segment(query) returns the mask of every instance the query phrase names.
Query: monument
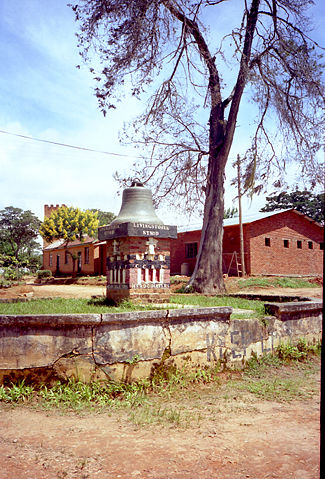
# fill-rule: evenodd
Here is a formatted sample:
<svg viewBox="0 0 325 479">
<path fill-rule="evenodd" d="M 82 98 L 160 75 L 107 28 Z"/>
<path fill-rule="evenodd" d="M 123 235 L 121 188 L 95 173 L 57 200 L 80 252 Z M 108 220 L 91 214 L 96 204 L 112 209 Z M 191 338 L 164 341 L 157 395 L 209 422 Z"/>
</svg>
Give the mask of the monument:
<svg viewBox="0 0 325 479">
<path fill-rule="evenodd" d="M 153 206 L 152 193 L 139 182 L 133 182 L 131 186 L 123 191 L 122 204 L 119 214 L 109 225 L 100 227 L 98 231 L 99 240 L 107 242 L 107 258 L 106 262 L 107 284 L 107 298 L 117 303 L 128 299 L 140 303 L 159 303 L 168 302 L 170 297 L 170 238 L 177 238 L 177 230 L 176 226 L 165 225 L 158 217 Z"/>
</svg>

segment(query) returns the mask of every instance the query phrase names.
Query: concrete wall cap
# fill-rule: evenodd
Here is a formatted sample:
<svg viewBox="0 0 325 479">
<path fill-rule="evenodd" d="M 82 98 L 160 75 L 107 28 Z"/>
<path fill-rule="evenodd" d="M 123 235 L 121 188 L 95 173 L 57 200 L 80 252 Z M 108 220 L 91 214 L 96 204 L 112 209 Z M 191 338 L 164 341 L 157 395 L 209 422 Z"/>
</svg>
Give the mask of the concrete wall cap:
<svg viewBox="0 0 325 479">
<path fill-rule="evenodd" d="M 9 327 L 19 326 L 32 327 L 36 326 L 41 327 L 58 327 L 81 326 L 93 326 L 101 324 L 101 314 L 49 314 L 51 315 L 43 314 L 38 315 L 0 315 L 0 327 Z"/>
<path fill-rule="evenodd" d="M 203 308 L 195 308 L 177 309 L 173 309 L 169 310 L 168 320 L 170 320 L 183 318 L 188 319 L 188 318 L 199 319 L 203 320 L 208 319 L 218 318 L 218 320 L 222 319 L 226 321 L 229 321 L 231 313 L 233 312 L 233 307 L 205 307 Z"/>
<path fill-rule="evenodd" d="M 168 314 L 167 310 L 162 309 L 160 310 L 153 310 L 137 311 L 114 313 L 104 313 L 100 316 L 102 316 L 102 320 L 101 324 L 126 323 L 136 322 L 139 323 L 154 321 L 161 321 L 165 320 Z"/>
<path fill-rule="evenodd" d="M 208 307 L 204 308 L 165 309 L 158 310 L 136 311 L 114 313 L 92 314 L 48 314 L 30 315 L 0 315 L 0 327 L 13 327 L 17 326 L 32 327 L 57 327 L 61 328 L 75 326 L 95 326 L 109 324 L 160 322 L 191 319 L 202 320 L 219 319 L 217 320 L 229 321 L 233 308 L 229 307 Z"/>
<path fill-rule="evenodd" d="M 299 301 L 299 302 L 274 303 L 266 303 L 265 306 L 270 307 L 271 307 L 275 310 L 283 311 L 287 312 L 292 311 L 305 311 L 322 309 L 323 305 L 322 301 L 302 301 L 304 302 Z"/>
<path fill-rule="evenodd" d="M 304 312 L 317 313 L 321 313 L 323 309 L 323 301 L 305 301 L 303 302 L 298 302 L 276 303 L 265 303 L 265 310 L 266 314 L 270 314 L 279 317 L 284 314 L 286 315 L 295 314 L 298 312 L 302 313 Z"/>
</svg>

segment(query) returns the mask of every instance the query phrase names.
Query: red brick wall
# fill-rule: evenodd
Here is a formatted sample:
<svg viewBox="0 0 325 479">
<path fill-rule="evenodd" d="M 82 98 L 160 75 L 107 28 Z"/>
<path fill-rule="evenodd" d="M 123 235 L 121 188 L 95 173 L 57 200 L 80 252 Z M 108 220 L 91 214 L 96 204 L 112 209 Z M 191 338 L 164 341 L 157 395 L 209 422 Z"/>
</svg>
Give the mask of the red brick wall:
<svg viewBox="0 0 325 479">
<path fill-rule="evenodd" d="M 238 271 L 242 271 L 240 252 L 240 229 L 239 225 L 234 225 L 232 226 L 228 226 L 224 228 L 223 245 L 223 272 L 232 276 L 234 275 L 238 275 Z M 248 275 L 249 273 L 249 242 L 247 241 L 247 237 L 245 233 L 245 224 L 244 226 L 244 250 L 245 270 Z"/>
<path fill-rule="evenodd" d="M 199 248 L 199 246 L 201 235 L 201 230 L 197 231 L 188 232 L 182 233 L 178 233 L 177 239 L 171 239 L 171 274 L 181 274 L 181 267 L 182 263 L 187 263 L 189 266 L 189 274 L 192 274 L 195 266 L 196 258 L 185 258 L 186 243 L 197 243 L 197 247 Z"/>
<path fill-rule="evenodd" d="M 106 243 L 104 244 L 97 245 L 94 249 L 94 274 L 102 275 L 106 275 L 106 265 L 107 249 L 107 245 Z"/>
<path fill-rule="evenodd" d="M 44 218 L 49 217 L 51 215 L 52 211 L 56 210 L 60 207 L 63 206 L 67 206 L 63 204 L 61 205 L 58 204 L 54 205 L 50 204 L 52 205 L 44 205 Z"/>
<path fill-rule="evenodd" d="M 186 244 L 191 243 L 197 243 L 199 249 L 199 245 L 201 236 L 201 231 L 178 233 L 178 239 L 171 239 L 171 274 L 181 274 L 181 266 L 183 263 L 187 263 L 189 267 L 189 274 L 192 274 L 195 266 L 196 258 L 188 258 L 185 256 Z M 223 248 L 223 272 L 231 275 L 233 274 L 237 274 L 237 268 L 235 256 L 233 254 L 234 250 L 238 252 L 237 258 L 239 262 L 240 243 L 239 234 L 239 225 L 224 227 Z"/>
<path fill-rule="evenodd" d="M 302 216 L 290 211 L 288 211 L 247 225 L 246 230 L 246 236 L 249 243 L 250 257 L 250 274 L 288 274 L 311 275 L 323 275 L 323 252 L 320 248 L 320 243 L 324 241 L 324 229 L 307 220 Z M 265 246 L 265 238 L 270 238 L 270 246 Z M 289 244 L 289 248 L 284 248 L 284 240 L 288 240 Z M 297 249 L 297 241 L 301 241 L 302 249 Z M 313 249 L 308 249 L 308 242 L 312 242 Z"/>
<path fill-rule="evenodd" d="M 245 265 L 247 274 L 262 274 L 323 275 L 323 252 L 320 248 L 320 243 L 324 241 L 324 229 L 293 211 L 281 213 L 244 225 L 244 237 Z M 188 263 L 190 275 L 192 273 L 195 265 L 196 258 L 185 258 L 185 247 L 186 243 L 200 242 L 201 230 L 189 232 L 178 233 L 178 238 L 171 240 L 171 274 L 181 274 L 181 263 Z M 240 244 L 239 225 L 225 227 L 223 241 L 223 272 L 232 275 L 237 275 L 237 267 L 233 252 L 237 251 L 237 257 L 240 263 Z M 265 246 L 265 237 L 270 238 L 271 246 Z M 284 248 L 283 239 L 289 240 L 289 248 Z M 302 249 L 297 249 L 297 241 L 301 241 Z M 309 249 L 307 244 L 311 241 L 314 249 Z"/>
<path fill-rule="evenodd" d="M 147 244 L 149 237 L 126 237 L 124 238 L 118 238 L 119 244 L 120 255 L 122 256 L 128 254 L 145 253 L 148 248 Z M 154 238 L 158 240 L 156 248 L 156 254 L 161 254 L 165 256 L 170 254 L 170 239 L 160 238 Z M 113 240 L 109 240 L 107 243 L 107 256 L 113 256 Z"/>
<path fill-rule="evenodd" d="M 59 269 L 60 273 L 65 274 L 72 274 L 73 270 L 73 261 L 71 255 L 68 254 L 67 259 L 67 265 L 65 262 L 65 250 L 63 249 L 59 249 L 43 251 L 43 268 L 46 269 L 51 270 L 53 274 L 57 272 L 57 256 L 59 256 Z M 92 274 L 96 273 L 95 264 L 95 257 L 98 253 L 99 247 L 92 244 L 84 244 L 77 246 L 69 247 L 68 250 L 73 254 L 78 254 L 78 252 L 81 252 L 81 274 Z M 89 246 L 89 262 L 87 265 L 85 262 L 85 248 Z M 78 269 L 77 265 L 78 261 L 76 261 L 75 268 L 76 273 Z M 52 255 L 52 265 L 50 265 L 50 255 Z"/>
</svg>

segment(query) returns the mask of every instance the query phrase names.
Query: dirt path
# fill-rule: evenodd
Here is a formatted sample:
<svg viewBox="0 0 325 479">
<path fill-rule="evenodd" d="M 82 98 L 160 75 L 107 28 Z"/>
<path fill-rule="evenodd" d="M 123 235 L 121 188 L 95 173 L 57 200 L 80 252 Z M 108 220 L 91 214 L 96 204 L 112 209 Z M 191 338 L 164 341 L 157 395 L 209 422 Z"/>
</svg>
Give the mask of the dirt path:
<svg viewBox="0 0 325 479">
<path fill-rule="evenodd" d="M 106 293 L 106 286 L 99 286 L 91 285 L 93 286 L 79 285 L 52 285 L 48 285 L 32 286 L 33 290 L 33 297 L 58 296 L 68 298 L 90 298 L 93 296 L 104 296 Z"/>
<path fill-rule="evenodd" d="M 94 285 L 64 284 L 42 284 L 28 283 L 25 285 L 8 288 L 0 289 L 0 298 L 11 298 L 22 297 L 37 298 L 52 297 L 75 298 L 90 298 L 93 296 L 104 296 L 106 293 L 106 287 L 102 285 L 98 286 Z M 262 294 L 297 296 L 319 298 L 323 298 L 323 290 L 320 286 L 313 288 L 256 288 L 249 290 L 242 290 L 239 292 Z"/>
<path fill-rule="evenodd" d="M 13 409 L 0 406 L 0 479 L 21 479 L 89 478 L 188 479 L 208 478 L 217 479 L 265 479 L 269 478 L 288 479 L 315 479 L 319 477 L 319 396 L 310 400 L 281 403 L 253 400 L 243 403 L 231 397 L 213 418 L 204 421 L 198 426 L 185 429 L 154 427 L 138 427 L 116 415 L 90 413 L 82 415 L 37 411 L 21 407 Z"/>
<path fill-rule="evenodd" d="M 80 285 L 76 284 L 70 285 L 60 284 L 62 285 L 50 284 L 37 284 L 32 283 L 20 286 L 15 286 L 5 289 L 0 289 L 0 298 L 15 298 L 19 297 L 36 298 L 59 297 L 68 298 L 90 298 L 93 296 L 103 296 L 106 294 L 106 290 L 105 286 L 87 285 Z"/>
</svg>

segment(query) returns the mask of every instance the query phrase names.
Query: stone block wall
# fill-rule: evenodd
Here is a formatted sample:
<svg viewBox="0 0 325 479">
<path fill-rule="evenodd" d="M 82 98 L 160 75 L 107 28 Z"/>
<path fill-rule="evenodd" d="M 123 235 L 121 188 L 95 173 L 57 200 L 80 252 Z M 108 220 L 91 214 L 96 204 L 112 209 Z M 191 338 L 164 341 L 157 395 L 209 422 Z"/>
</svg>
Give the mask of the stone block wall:
<svg viewBox="0 0 325 479">
<path fill-rule="evenodd" d="M 258 356 L 266 352 L 271 352 L 282 342 L 295 342 L 304 337 L 309 343 L 321 340 L 322 324 L 322 302 L 317 302 L 301 303 L 284 303 L 272 306 L 272 316 L 267 317 L 266 325 L 255 319 L 231 319 L 232 308 L 226 307 L 162 310 L 101 314 L 41 315 L 24 316 L 0 315 L 0 383 L 8 384 L 12 381 L 24 379 L 35 382 L 63 380 L 73 377 L 83 381 L 113 379 L 119 381 L 130 381 L 151 376 L 157 367 L 163 363 L 173 363 L 181 367 L 185 362 L 197 367 L 212 366 L 218 362 L 229 367 L 241 367 L 254 351 Z"/>
</svg>

